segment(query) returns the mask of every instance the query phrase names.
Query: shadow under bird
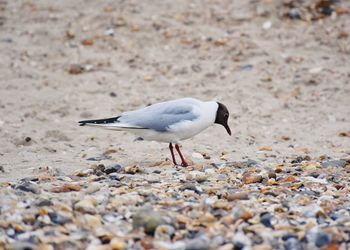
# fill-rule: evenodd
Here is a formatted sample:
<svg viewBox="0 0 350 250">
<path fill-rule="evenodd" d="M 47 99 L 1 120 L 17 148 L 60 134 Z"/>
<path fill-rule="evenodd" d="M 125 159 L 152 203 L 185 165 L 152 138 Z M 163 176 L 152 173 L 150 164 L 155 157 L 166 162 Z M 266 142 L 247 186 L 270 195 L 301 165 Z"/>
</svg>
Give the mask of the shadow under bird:
<svg viewBox="0 0 350 250">
<path fill-rule="evenodd" d="M 180 99 L 158 103 L 134 111 L 124 112 L 120 116 L 103 119 L 79 121 L 80 126 L 95 126 L 112 130 L 127 131 L 132 133 L 146 140 L 169 143 L 169 147 L 171 154 L 173 163 L 177 165 L 172 144 L 175 144 L 175 148 L 179 155 L 182 161 L 181 165 L 186 168 L 187 164 L 179 148 L 179 142 L 192 137 L 199 133 L 205 129 L 216 123 L 224 126 L 228 134 L 231 135 L 231 131 L 228 125 L 229 112 L 225 105 L 221 103 L 213 101 L 204 102 L 193 98 L 184 98 Z"/>
</svg>

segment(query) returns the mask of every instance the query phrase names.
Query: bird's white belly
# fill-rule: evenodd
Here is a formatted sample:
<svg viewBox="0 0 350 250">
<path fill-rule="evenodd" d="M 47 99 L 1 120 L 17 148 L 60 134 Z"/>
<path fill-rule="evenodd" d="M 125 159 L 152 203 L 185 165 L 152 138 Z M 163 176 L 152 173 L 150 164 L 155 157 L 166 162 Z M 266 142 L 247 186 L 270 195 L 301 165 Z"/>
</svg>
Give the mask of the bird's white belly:
<svg viewBox="0 0 350 250">
<path fill-rule="evenodd" d="M 168 143 L 173 142 L 178 142 L 179 140 L 176 134 L 168 132 L 159 132 L 149 129 L 135 129 L 131 131 L 129 131 L 136 135 L 144 139 L 144 140 L 153 141 L 164 142 Z"/>
</svg>

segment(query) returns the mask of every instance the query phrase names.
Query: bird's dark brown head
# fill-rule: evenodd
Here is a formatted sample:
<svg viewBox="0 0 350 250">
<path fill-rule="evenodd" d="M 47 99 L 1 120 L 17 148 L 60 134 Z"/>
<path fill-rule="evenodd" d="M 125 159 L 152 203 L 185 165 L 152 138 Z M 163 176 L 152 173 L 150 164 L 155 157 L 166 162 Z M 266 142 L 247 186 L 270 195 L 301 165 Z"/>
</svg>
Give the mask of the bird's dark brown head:
<svg viewBox="0 0 350 250">
<path fill-rule="evenodd" d="M 216 115 L 215 123 L 220 124 L 224 126 L 228 134 L 231 135 L 231 131 L 228 125 L 229 112 L 227 108 L 224 104 L 217 102 L 218 103 L 218 107 Z"/>
</svg>

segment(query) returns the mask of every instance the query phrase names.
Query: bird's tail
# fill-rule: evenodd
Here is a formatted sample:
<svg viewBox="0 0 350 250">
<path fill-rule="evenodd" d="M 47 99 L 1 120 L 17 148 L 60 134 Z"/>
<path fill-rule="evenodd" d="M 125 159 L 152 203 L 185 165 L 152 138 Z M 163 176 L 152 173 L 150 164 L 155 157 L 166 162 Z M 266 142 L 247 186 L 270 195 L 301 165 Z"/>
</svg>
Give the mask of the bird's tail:
<svg viewBox="0 0 350 250">
<path fill-rule="evenodd" d="M 115 117 L 103 119 L 89 120 L 78 121 L 80 122 L 78 122 L 80 126 L 90 125 L 91 126 L 105 126 L 120 122 L 117 120 L 121 117 L 119 116 Z"/>
<path fill-rule="evenodd" d="M 85 126 L 85 125 L 89 126 L 93 126 L 100 127 L 105 129 L 118 130 L 130 130 L 141 129 L 145 129 L 145 128 L 138 126 L 125 123 L 119 121 L 120 116 L 116 117 L 108 118 L 104 119 L 88 120 L 78 121 L 80 122 L 78 122 L 80 126 Z"/>
</svg>

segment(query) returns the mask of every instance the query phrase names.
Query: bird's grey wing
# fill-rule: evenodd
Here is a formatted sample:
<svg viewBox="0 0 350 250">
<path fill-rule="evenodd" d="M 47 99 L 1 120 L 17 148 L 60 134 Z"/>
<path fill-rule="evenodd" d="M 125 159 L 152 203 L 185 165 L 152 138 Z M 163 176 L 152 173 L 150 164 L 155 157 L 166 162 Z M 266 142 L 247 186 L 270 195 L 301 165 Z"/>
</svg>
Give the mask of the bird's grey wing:
<svg viewBox="0 0 350 250">
<path fill-rule="evenodd" d="M 170 126 L 185 120 L 192 121 L 199 117 L 197 114 L 193 112 L 193 106 L 188 104 L 180 105 L 166 105 L 153 105 L 140 110 L 133 111 L 124 113 L 122 115 L 118 120 L 124 124 L 128 124 L 131 126 L 136 126 L 142 128 L 150 129 L 161 132 L 166 132 Z"/>
</svg>

